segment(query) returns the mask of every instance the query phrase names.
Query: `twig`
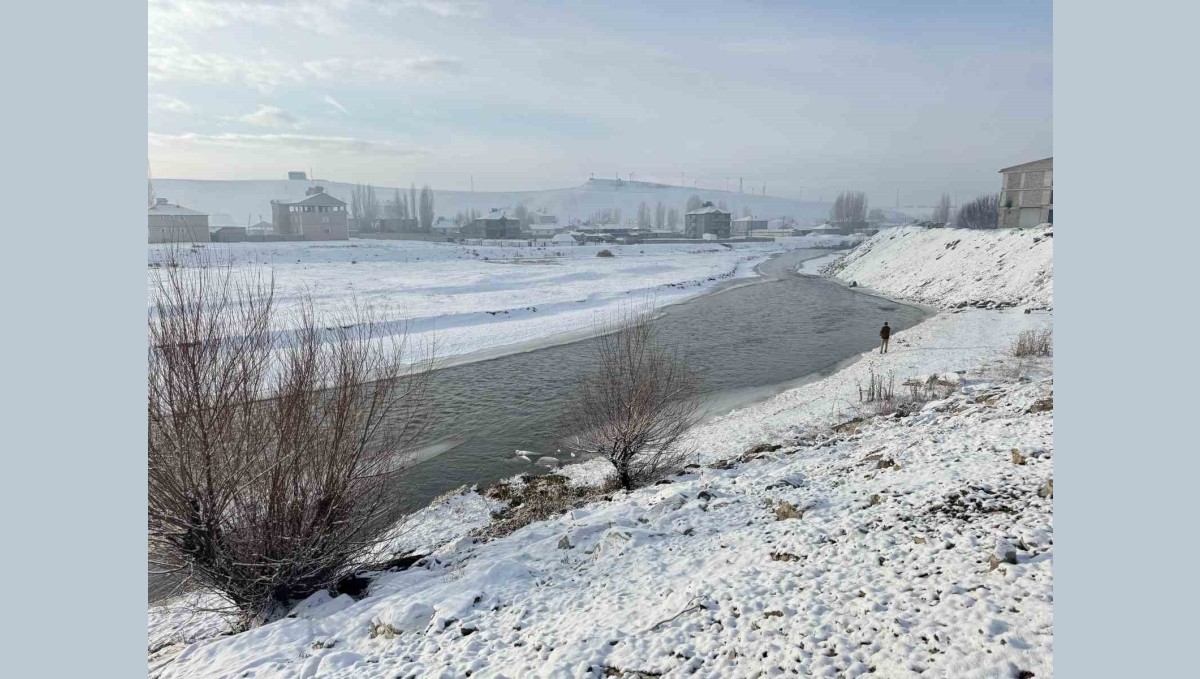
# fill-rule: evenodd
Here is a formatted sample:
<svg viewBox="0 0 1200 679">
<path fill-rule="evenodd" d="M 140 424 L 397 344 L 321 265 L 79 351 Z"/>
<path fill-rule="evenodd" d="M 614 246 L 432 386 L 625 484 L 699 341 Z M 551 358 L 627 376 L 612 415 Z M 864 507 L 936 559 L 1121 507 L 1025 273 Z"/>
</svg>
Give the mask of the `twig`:
<svg viewBox="0 0 1200 679">
<path fill-rule="evenodd" d="M 679 612 L 667 619 L 661 621 L 655 624 L 641 634 L 648 633 L 654 631 L 660 626 L 670 622 L 678 618 L 682 615 L 689 612 L 700 609 L 704 607 L 702 603 L 693 604 L 691 604 L 701 598 L 697 596 L 688 601 L 689 605 Z"/>
</svg>

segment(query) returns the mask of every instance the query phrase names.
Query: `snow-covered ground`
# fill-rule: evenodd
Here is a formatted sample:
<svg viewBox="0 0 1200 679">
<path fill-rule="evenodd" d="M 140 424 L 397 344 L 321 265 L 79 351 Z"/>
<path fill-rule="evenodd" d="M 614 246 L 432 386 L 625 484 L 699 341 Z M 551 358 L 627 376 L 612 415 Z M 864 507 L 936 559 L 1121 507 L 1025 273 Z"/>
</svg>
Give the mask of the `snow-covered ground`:
<svg viewBox="0 0 1200 679">
<path fill-rule="evenodd" d="M 740 244 L 732 247 L 703 244 L 553 247 L 471 247 L 445 243 L 387 240 L 355 240 L 331 242 L 207 244 L 202 252 L 219 259 L 231 258 L 242 266 L 262 265 L 275 275 L 276 299 L 285 310 L 296 305 L 304 294 L 310 294 L 320 313 L 343 312 L 354 300 L 372 307 L 383 320 L 406 320 L 415 347 L 436 336 L 438 357 L 446 358 L 525 343 L 531 340 L 589 331 L 599 316 L 633 297 L 651 296 L 658 305 L 678 302 L 706 292 L 724 280 L 754 276 L 754 266 L 784 246 L 767 243 Z M 149 263 L 161 262 L 172 248 L 151 245 Z M 616 256 L 597 257 L 606 248 Z M 184 257 L 193 257 L 193 250 L 183 250 Z"/>
<path fill-rule="evenodd" d="M 843 260 L 830 266 L 829 273 L 890 295 L 944 308 L 978 305 L 1000 307 L 1017 306 L 1053 308 L 1053 232 L 1051 228 L 986 230 L 944 229 L 926 229 L 919 226 L 884 230 L 869 239 Z"/>
<path fill-rule="evenodd" d="M 668 483 L 621 493 L 485 543 L 466 535 L 487 522 L 494 503 L 471 491 L 445 498 L 413 518 L 400 547 L 437 551 L 420 566 L 379 577 L 363 600 L 318 594 L 290 617 L 238 635 L 193 642 L 161 673 L 165 677 L 507 677 L 701 676 L 1047 677 L 1052 676 L 1053 448 L 1053 380 L 1051 359 L 1013 359 L 1008 350 L 1018 331 L 1051 326 L 1051 311 L 955 309 L 893 336 L 889 354 L 868 353 L 839 373 L 707 423 L 691 435 L 704 465 Z M 1013 234 L 977 231 L 957 236 L 972 255 L 943 266 L 942 277 L 957 280 L 956 293 L 931 294 L 922 301 L 950 308 L 964 299 L 1021 300 L 1033 307 L 1052 306 L 1049 283 L 1032 276 L 1004 287 L 977 272 Z M 871 417 L 857 390 L 871 373 L 902 382 L 935 378 L 942 393 L 904 415 Z M 867 243 L 872 253 L 851 255 L 858 268 L 843 275 L 885 293 L 909 286 L 914 263 L 897 243 Z M 602 467 L 592 462 L 563 470 L 578 482 L 594 479 Z M 169 615 L 151 612 L 152 638 L 170 639 Z M 1020 269 L 1027 254 L 1014 249 L 1007 256 Z M 902 235 L 916 244 L 933 236 Z"/>
</svg>

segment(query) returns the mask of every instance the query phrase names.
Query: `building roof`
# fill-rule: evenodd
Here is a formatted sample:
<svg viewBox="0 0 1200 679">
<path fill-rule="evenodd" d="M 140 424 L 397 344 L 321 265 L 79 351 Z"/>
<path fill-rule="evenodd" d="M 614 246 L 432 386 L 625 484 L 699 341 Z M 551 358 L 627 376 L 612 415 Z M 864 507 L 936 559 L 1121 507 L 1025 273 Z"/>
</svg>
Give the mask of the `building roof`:
<svg viewBox="0 0 1200 679">
<path fill-rule="evenodd" d="M 516 221 L 516 219 L 508 214 L 506 210 L 493 210 L 492 212 L 478 218 L 478 220 L 489 221 L 509 220 Z"/>
<path fill-rule="evenodd" d="M 273 229 L 273 223 L 263 220 L 247 228 L 254 229 L 269 230 Z"/>
<path fill-rule="evenodd" d="M 159 198 L 155 205 L 148 207 L 148 215 L 181 216 L 208 216 L 208 214 L 180 206 L 167 203 L 165 198 Z"/>
<path fill-rule="evenodd" d="M 1017 171 L 1028 171 L 1052 169 L 1052 156 L 1044 159 L 1029 162 L 1001 169 L 999 173 L 1005 173 Z"/>
<path fill-rule="evenodd" d="M 687 212 L 686 215 L 710 214 L 717 213 L 726 214 L 730 214 L 730 212 L 711 205 L 703 206 L 694 210 Z"/>
<path fill-rule="evenodd" d="M 311 194 L 302 199 L 292 200 L 277 200 L 272 202 L 283 205 L 325 206 L 347 205 L 346 203 L 322 191 Z"/>
<path fill-rule="evenodd" d="M 764 222 L 768 221 L 768 219 L 748 216 L 732 220 L 738 222 Z"/>
<path fill-rule="evenodd" d="M 550 241 L 560 242 L 575 241 L 575 237 L 565 233 L 561 233 L 563 234 L 558 234 L 552 237 Z"/>
</svg>

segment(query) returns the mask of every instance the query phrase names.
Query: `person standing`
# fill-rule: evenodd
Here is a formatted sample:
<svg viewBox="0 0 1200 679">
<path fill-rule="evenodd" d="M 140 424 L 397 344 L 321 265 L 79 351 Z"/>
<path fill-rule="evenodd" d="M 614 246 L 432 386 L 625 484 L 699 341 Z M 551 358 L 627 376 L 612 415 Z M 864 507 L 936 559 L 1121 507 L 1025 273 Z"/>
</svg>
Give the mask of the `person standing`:
<svg viewBox="0 0 1200 679">
<path fill-rule="evenodd" d="M 888 349 L 888 346 L 891 330 L 886 320 L 879 333 L 882 341 L 881 346 L 880 353 L 886 353 Z"/>
</svg>

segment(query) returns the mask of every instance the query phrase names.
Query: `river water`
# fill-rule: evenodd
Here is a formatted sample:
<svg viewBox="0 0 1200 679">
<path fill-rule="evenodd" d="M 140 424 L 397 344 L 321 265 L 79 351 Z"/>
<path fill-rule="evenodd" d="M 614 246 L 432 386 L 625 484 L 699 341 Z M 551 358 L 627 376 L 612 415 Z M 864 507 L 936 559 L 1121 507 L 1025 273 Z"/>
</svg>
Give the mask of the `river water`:
<svg viewBox="0 0 1200 679">
<path fill-rule="evenodd" d="M 711 417 L 766 398 L 811 379 L 833 372 L 846 360 L 878 344 L 878 329 L 885 320 L 897 331 L 916 325 L 930 314 L 926 311 L 841 285 L 833 281 L 794 272 L 800 262 L 829 254 L 824 250 L 792 250 L 759 264 L 760 278 L 727 282 L 713 293 L 664 308 L 659 319 L 659 337 L 704 378 L 707 412 Z M 552 456 L 557 448 L 553 435 L 564 403 L 575 385 L 595 368 L 595 339 L 583 340 L 445 368 L 436 372 L 431 388 L 437 415 L 424 437 L 426 442 L 421 461 L 396 481 L 397 498 L 414 510 L 450 489 L 469 484 L 485 485 L 524 472 L 547 472 L 515 456 L 517 449 Z M 150 576 L 150 601 L 161 598 L 175 585 L 174 577 Z"/>
<path fill-rule="evenodd" d="M 886 320 L 895 331 L 911 327 L 928 317 L 927 311 L 862 292 L 825 279 L 794 273 L 799 262 L 828 254 L 825 250 L 792 250 L 759 265 L 760 278 L 731 282 L 711 294 L 665 308 L 658 322 L 660 338 L 704 377 L 708 414 L 717 415 L 780 392 L 801 382 L 831 372 L 847 359 L 878 345 L 878 329 Z M 564 404 L 573 387 L 595 368 L 595 339 L 589 339 L 444 369 L 436 374 L 432 391 L 437 410 L 436 421 L 426 435 L 436 456 L 418 463 L 400 482 L 406 501 L 418 507 L 444 492 L 464 484 L 486 484 L 524 472 L 544 471 L 515 456 L 517 449 L 553 457 L 557 448 L 553 434 Z"/>
</svg>

